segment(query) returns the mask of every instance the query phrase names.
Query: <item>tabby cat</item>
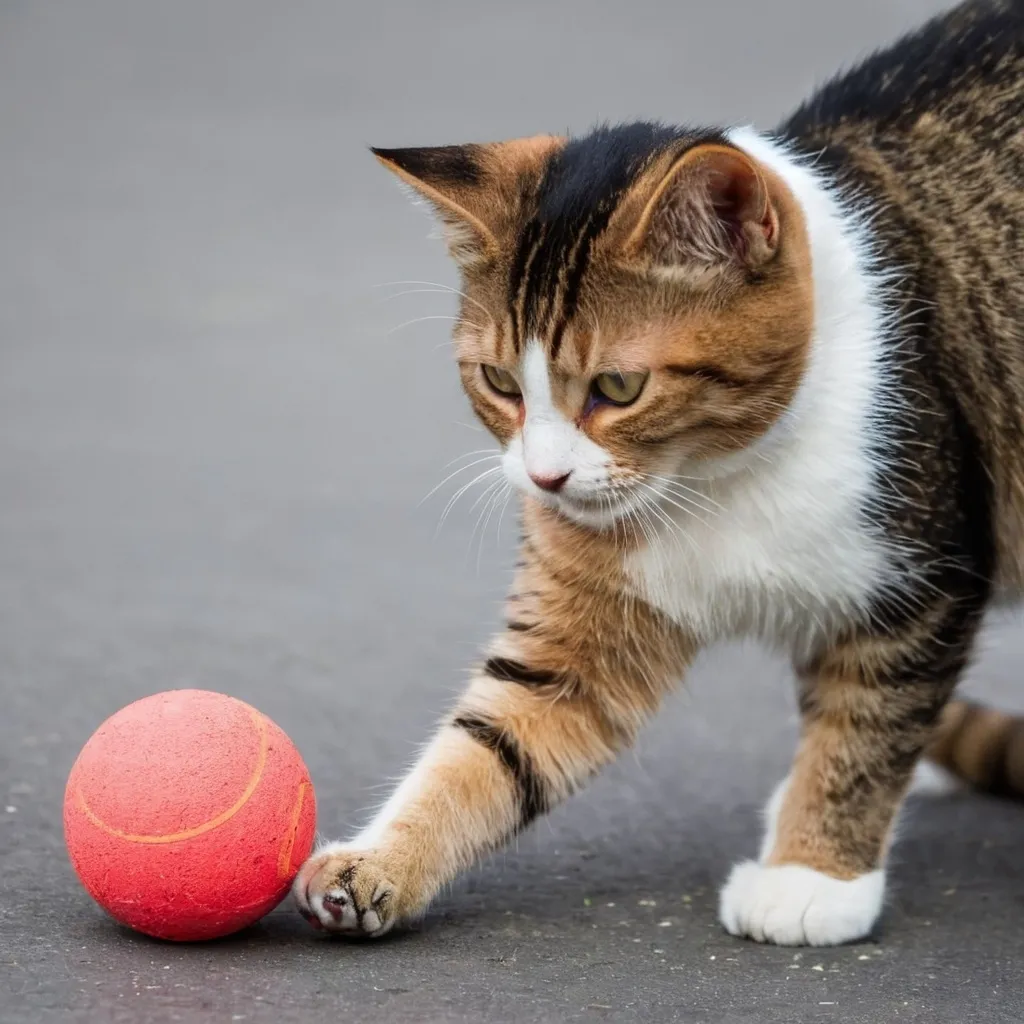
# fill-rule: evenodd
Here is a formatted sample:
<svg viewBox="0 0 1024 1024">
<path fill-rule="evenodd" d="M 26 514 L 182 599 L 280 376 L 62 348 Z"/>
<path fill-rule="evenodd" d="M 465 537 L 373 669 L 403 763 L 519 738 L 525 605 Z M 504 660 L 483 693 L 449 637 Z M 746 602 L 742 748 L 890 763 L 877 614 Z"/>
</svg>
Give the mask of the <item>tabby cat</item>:
<svg viewBox="0 0 1024 1024">
<path fill-rule="evenodd" d="M 771 799 L 760 855 L 733 868 L 721 894 L 720 921 L 733 934 L 781 944 L 833 945 L 868 935 L 882 910 L 892 824 L 923 751 L 979 788 L 1024 793 L 1024 723 L 952 699 L 987 606 L 1024 591 L 1024 1 L 972 0 L 829 83 L 774 132 L 631 123 L 572 138 L 542 136 L 499 143 L 374 151 L 380 161 L 435 208 L 462 276 L 461 310 L 454 331 L 459 373 L 477 415 L 500 443 L 504 471 L 522 494 L 522 547 L 504 629 L 487 648 L 462 699 L 372 823 L 350 842 L 324 845 L 303 868 L 294 887 L 300 909 L 311 922 L 333 932 L 376 937 L 421 913 L 443 884 L 575 791 L 627 745 L 704 645 L 747 635 L 789 652 L 798 676 L 802 731 L 792 768 Z"/>
</svg>

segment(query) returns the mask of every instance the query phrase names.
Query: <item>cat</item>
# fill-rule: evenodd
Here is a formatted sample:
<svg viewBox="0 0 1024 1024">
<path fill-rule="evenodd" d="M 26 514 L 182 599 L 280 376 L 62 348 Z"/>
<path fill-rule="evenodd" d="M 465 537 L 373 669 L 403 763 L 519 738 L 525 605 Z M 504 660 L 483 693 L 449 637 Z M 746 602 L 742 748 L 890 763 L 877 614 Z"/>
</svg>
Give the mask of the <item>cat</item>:
<svg viewBox="0 0 1024 1024">
<path fill-rule="evenodd" d="M 1018 597 L 1024 582 L 1024 2 L 975 0 L 953 10 L 830 82 L 773 133 L 639 123 L 600 128 L 580 137 L 541 136 L 492 144 L 373 151 L 381 162 L 437 212 L 463 281 L 454 344 L 463 386 L 480 420 L 499 442 L 504 472 L 521 494 L 522 545 L 504 627 L 483 655 L 467 689 L 417 763 L 364 832 L 316 851 L 294 883 L 299 910 L 316 926 L 344 935 L 377 936 L 421 914 L 442 885 L 575 791 L 628 744 L 703 646 L 724 638 L 750 635 L 790 654 L 796 672 L 802 730 L 792 769 L 771 798 L 759 857 L 734 866 L 720 895 L 720 920 L 731 934 L 779 944 L 831 945 L 866 937 L 881 914 L 893 822 L 923 752 L 980 788 L 1024 794 L 1024 721 L 951 699 L 988 605 Z"/>
</svg>

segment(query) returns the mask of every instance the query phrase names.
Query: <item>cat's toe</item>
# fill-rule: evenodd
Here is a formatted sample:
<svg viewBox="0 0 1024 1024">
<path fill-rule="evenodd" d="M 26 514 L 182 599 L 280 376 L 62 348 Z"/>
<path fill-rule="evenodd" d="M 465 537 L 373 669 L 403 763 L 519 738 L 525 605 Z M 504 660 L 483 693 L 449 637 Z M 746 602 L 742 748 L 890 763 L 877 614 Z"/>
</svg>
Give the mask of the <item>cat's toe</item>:
<svg viewBox="0 0 1024 1024">
<path fill-rule="evenodd" d="M 721 893 L 719 916 L 723 925 L 731 934 L 773 944 L 822 946 L 837 945 L 863 938 L 869 934 L 881 911 L 884 897 L 884 872 L 880 870 L 849 880 L 841 880 L 800 865 L 767 866 L 750 861 L 736 865 Z"/>
</svg>

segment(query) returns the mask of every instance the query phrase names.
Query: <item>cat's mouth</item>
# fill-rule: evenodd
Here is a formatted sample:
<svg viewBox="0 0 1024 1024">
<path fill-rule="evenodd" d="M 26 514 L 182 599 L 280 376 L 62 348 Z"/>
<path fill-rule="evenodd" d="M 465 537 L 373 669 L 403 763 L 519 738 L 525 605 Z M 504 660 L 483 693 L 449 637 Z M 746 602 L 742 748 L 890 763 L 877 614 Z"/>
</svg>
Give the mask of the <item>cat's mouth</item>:
<svg viewBox="0 0 1024 1024">
<path fill-rule="evenodd" d="M 636 503 L 635 498 L 626 489 L 617 489 L 613 491 L 601 491 L 590 494 L 559 494 L 552 503 L 561 514 L 575 523 L 594 529 L 611 529 L 620 521 L 629 517 Z"/>
</svg>

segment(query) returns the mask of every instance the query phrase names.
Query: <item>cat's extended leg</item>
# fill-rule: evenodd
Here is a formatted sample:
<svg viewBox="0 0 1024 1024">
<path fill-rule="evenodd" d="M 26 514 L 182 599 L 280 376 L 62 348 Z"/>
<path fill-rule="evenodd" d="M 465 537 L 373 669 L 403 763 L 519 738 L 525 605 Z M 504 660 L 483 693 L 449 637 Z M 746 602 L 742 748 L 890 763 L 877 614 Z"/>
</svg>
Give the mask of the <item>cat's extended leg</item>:
<svg viewBox="0 0 1024 1024">
<path fill-rule="evenodd" d="M 965 663 L 978 622 L 980 601 L 951 599 L 893 634 L 858 637 L 830 651 L 802 678 L 802 736 L 791 773 L 778 788 L 767 809 L 767 829 L 759 860 L 737 864 L 721 894 L 720 920 L 731 933 L 783 945 L 833 945 L 862 938 L 871 931 L 882 909 L 885 884 L 884 866 L 894 818 L 911 779 L 916 761 L 933 735 L 935 723 Z"/>
<path fill-rule="evenodd" d="M 640 602 L 622 600 L 598 581 L 609 578 L 609 570 L 581 574 L 569 566 L 546 565 L 529 546 L 516 597 L 511 600 L 508 627 L 496 640 L 459 704 L 371 825 L 349 843 L 332 844 L 317 851 L 300 872 L 293 891 L 305 917 L 331 931 L 375 937 L 422 912 L 440 887 L 482 854 L 496 848 L 573 791 L 626 745 L 666 688 L 680 678 L 692 651 L 683 639 Z"/>
<path fill-rule="evenodd" d="M 592 700 L 546 693 L 532 683 L 520 684 L 482 675 L 475 680 L 455 711 L 371 825 L 349 843 L 325 846 L 303 867 L 294 889 L 300 909 L 333 931 L 381 935 L 397 922 L 420 914 L 441 886 L 485 852 L 497 847 L 570 793 L 609 760 L 628 738 L 623 725 L 617 724 Z M 541 670 L 515 668 L 516 675 L 534 674 Z"/>
</svg>

